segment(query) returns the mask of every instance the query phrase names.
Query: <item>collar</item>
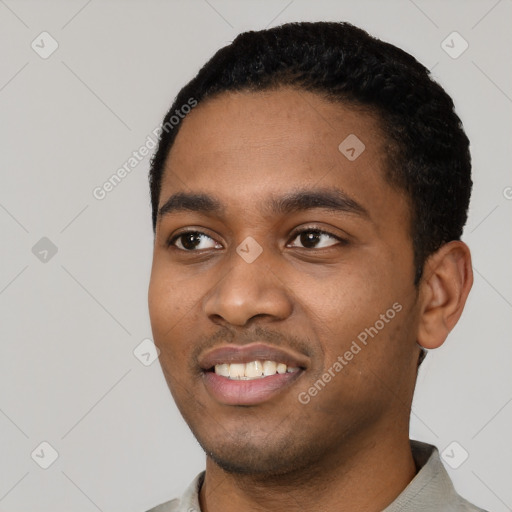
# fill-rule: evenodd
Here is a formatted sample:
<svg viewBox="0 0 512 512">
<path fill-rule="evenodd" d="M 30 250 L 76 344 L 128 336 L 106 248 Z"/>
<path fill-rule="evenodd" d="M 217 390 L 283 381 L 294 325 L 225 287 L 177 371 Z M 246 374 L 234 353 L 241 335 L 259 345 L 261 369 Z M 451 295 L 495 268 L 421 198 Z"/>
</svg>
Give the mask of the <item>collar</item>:
<svg viewBox="0 0 512 512">
<path fill-rule="evenodd" d="M 418 472 L 408 485 L 393 502 L 381 512 L 421 512 L 461 510 L 479 512 L 486 512 L 471 504 L 458 495 L 454 488 L 450 478 L 440 459 L 438 450 L 434 445 L 412 440 L 410 442 L 412 453 Z M 156 507 L 148 512 L 201 512 L 199 501 L 199 492 L 204 481 L 205 470 L 197 475 L 185 491 L 180 499 L 176 499 Z"/>
</svg>

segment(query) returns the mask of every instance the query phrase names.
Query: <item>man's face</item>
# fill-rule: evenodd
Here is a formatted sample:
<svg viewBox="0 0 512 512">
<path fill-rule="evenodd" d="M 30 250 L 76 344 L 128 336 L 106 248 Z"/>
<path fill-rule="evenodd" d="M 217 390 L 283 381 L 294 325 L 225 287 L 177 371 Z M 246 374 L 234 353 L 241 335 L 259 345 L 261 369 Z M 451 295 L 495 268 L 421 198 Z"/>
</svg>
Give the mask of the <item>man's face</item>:
<svg viewBox="0 0 512 512">
<path fill-rule="evenodd" d="M 158 218 L 149 295 L 151 323 L 164 374 L 179 409 L 208 456 L 226 470 L 255 474 L 284 473 L 314 464 L 327 457 L 347 456 L 384 432 L 407 432 L 418 354 L 416 335 L 418 316 L 408 202 L 404 194 L 390 186 L 384 177 L 386 143 L 372 115 L 328 101 L 313 93 L 282 89 L 270 92 L 225 94 L 202 103 L 184 120 L 166 164 L 159 205 L 166 212 Z M 210 201 L 169 201 L 172 194 L 208 195 Z M 325 194 L 338 193 L 337 200 L 327 204 Z"/>
</svg>

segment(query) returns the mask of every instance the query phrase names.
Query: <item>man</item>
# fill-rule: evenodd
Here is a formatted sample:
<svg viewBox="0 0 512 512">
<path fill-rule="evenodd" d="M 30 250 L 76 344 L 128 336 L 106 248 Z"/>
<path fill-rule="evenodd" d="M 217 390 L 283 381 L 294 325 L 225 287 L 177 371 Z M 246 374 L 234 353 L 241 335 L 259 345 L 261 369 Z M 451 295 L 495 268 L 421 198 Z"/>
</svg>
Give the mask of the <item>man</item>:
<svg viewBox="0 0 512 512">
<path fill-rule="evenodd" d="M 473 281 L 469 248 L 459 240 L 466 220 L 471 187 L 469 143 L 449 97 L 413 57 L 347 23 L 298 23 L 241 35 L 217 53 L 179 93 L 164 122 L 150 173 L 155 238 L 153 266 L 149 290 L 149 308 L 155 344 L 160 348 L 160 363 L 171 392 L 182 414 L 207 456 L 206 467 L 181 498 L 156 507 L 152 511 L 209 512 L 296 510 L 399 511 L 480 510 L 457 495 L 434 447 L 409 440 L 409 416 L 418 367 L 426 349 L 439 348 L 460 317 Z"/>
</svg>

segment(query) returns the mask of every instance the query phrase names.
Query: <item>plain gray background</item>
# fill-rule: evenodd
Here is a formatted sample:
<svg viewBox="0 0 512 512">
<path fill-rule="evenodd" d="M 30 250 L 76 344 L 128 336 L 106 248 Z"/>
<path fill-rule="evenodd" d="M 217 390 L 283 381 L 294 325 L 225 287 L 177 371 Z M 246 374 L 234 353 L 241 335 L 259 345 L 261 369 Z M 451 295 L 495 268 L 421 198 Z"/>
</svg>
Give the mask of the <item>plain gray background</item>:
<svg viewBox="0 0 512 512">
<path fill-rule="evenodd" d="M 133 354 L 137 346 L 151 335 L 147 306 L 147 288 L 151 264 L 152 236 L 147 176 L 149 157 L 145 158 L 101 201 L 92 193 L 132 156 L 157 126 L 179 89 L 217 49 L 229 43 L 239 32 L 303 20 L 347 20 L 410 52 L 429 68 L 454 99 L 473 147 L 474 193 L 464 238 L 473 252 L 475 283 L 462 319 L 443 347 L 430 353 L 420 373 L 411 422 L 411 437 L 435 444 L 460 463 L 466 451 L 469 457 L 455 470 L 446 465 L 459 493 L 477 504 L 495 512 L 512 511 L 512 454 L 510 438 L 512 407 L 510 322 L 512 303 L 510 216 L 512 207 L 511 145 L 512 77 L 510 64 L 512 4 L 511 0 L 451 1 L 224 1 L 44 1 L 0 0 L 0 139 L 1 171 L 0 204 L 1 261 L 0 270 L 0 511 L 143 511 L 180 493 L 204 466 L 204 456 L 175 407 L 157 361 L 147 367 Z M 53 448 L 59 456 L 46 470 L 39 466 L 51 461 Z M 51 50 L 55 40 L 59 48 L 45 59 L 40 54 Z"/>
</svg>

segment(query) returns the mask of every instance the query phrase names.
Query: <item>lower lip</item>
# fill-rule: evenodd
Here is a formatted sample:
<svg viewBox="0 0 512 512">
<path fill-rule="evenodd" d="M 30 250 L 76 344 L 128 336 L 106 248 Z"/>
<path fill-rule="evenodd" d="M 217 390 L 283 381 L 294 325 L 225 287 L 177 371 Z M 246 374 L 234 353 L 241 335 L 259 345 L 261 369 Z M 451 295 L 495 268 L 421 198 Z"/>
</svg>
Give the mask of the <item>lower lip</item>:
<svg viewBox="0 0 512 512">
<path fill-rule="evenodd" d="M 219 402 L 226 405 L 256 405 L 268 401 L 280 392 L 291 385 L 291 383 L 297 379 L 303 370 L 298 371 L 274 375 L 252 380 L 234 380 L 218 375 L 212 371 L 203 373 L 205 385 L 210 394 Z"/>
</svg>

